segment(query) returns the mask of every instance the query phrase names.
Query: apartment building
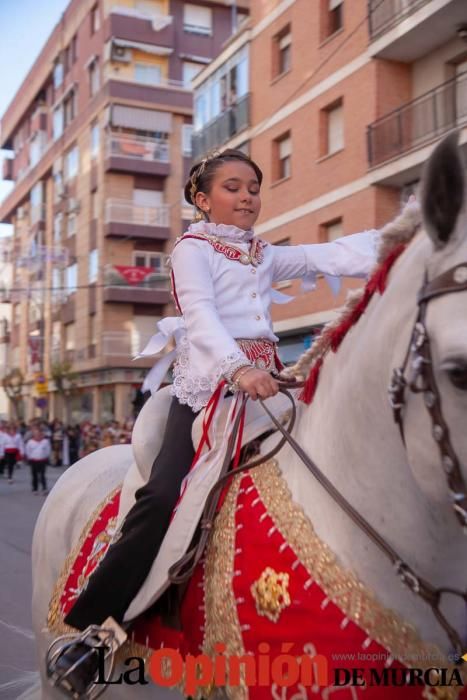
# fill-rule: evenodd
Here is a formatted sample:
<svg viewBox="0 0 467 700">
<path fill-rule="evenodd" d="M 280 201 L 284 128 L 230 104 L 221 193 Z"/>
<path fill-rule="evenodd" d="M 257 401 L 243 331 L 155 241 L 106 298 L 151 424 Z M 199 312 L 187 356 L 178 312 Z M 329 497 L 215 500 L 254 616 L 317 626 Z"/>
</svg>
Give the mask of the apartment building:
<svg viewBox="0 0 467 700">
<path fill-rule="evenodd" d="M 228 0 L 72 0 L 1 120 L 1 148 L 12 150 L 12 158 L 4 162 L 4 178 L 15 180 L 14 188 L 0 205 L 0 221 L 13 224 L 15 255 L 12 291 L 11 363 L 24 374 L 23 401 L 26 420 L 39 412 L 73 421 L 121 419 L 132 415 L 132 405 L 151 360 L 131 360 L 155 331 L 157 319 L 172 311 L 165 258 L 190 213 L 183 205 L 181 192 L 191 161 L 192 101 L 191 78 L 220 52 L 249 2 L 238 0 L 233 10 Z"/>
<path fill-rule="evenodd" d="M 194 155 L 199 156 L 217 145 L 243 148 L 264 168 L 263 209 L 255 232 L 274 244 L 324 243 L 346 234 L 382 226 L 393 217 L 419 181 L 423 165 L 435 142 L 452 128 L 459 128 L 461 144 L 467 143 L 467 17 L 464 0 L 266 0 L 252 3 L 250 17 L 217 58 L 195 78 Z M 295 298 L 290 303 L 273 307 L 274 328 L 281 339 L 282 360 L 292 362 L 313 340 L 314 335 L 344 301 L 346 290 L 360 283 L 347 280 L 336 297 L 323 279 L 319 279 L 316 290 L 302 295 L 299 282 L 281 282 L 280 289 Z"/>
</svg>

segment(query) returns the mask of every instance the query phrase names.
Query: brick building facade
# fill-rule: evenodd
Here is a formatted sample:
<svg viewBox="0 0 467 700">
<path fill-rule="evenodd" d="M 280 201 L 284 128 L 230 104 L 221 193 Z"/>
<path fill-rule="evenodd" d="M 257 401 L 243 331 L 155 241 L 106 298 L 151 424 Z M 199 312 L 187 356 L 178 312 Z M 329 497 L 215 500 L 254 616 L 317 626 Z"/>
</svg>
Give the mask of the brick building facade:
<svg viewBox="0 0 467 700">
<path fill-rule="evenodd" d="M 26 377 L 23 393 L 26 420 L 37 414 L 37 382 L 47 385 L 47 415 L 72 421 L 122 419 L 132 415 L 132 402 L 151 361 L 131 360 L 155 330 L 156 320 L 172 310 L 165 259 L 190 212 L 182 204 L 181 189 L 191 161 L 192 77 L 214 57 L 231 34 L 235 16 L 228 0 L 97 0 L 72 0 L 1 120 L 1 147 L 13 151 L 13 157 L 5 161 L 4 178 L 16 181 L 13 189 L 0 206 L 0 220 L 14 226 L 14 278 L 12 284 L 11 361 Z M 237 3 L 237 17 L 249 4 L 244 0 Z"/>
</svg>

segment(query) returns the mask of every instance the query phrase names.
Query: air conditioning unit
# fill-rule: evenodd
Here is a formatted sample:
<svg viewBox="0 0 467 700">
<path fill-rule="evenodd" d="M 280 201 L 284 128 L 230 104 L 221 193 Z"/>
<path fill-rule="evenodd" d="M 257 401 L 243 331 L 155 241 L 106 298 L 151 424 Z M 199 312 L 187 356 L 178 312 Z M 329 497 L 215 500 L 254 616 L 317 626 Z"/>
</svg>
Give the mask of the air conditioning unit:
<svg viewBox="0 0 467 700">
<path fill-rule="evenodd" d="M 130 48 L 122 47 L 113 45 L 112 49 L 111 60 L 115 62 L 130 63 L 132 60 L 132 52 Z"/>
<path fill-rule="evenodd" d="M 80 209 L 80 201 L 75 198 L 69 198 L 67 201 L 67 213 L 78 213 Z"/>
</svg>

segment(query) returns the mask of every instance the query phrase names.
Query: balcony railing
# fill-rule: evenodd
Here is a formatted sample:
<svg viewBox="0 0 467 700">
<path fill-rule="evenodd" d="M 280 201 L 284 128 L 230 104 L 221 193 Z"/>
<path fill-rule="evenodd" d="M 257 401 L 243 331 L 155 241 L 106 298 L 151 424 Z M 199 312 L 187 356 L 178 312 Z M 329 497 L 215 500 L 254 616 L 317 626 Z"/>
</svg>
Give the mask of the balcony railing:
<svg viewBox="0 0 467 700">
<path fill-rule="evenodd" d="M 126 74 L 122 75 L 120 73 L 115 67 L 108 65 L 104 70 L 105 80 L 114 80 L 129 83 L 135 83 L 139 85 L 145 85 L 149 87 L 165 87 L 182 89 L 192 91 L 190 85 L 181 80 L 177 80 L 160 76 L 154 78 L 154 80 L 150 79 L 145 79 L 134 74 L 130 76 Z"/>
<path fill-rule="evenodd" d="M 368 146 L 368 157 L 370 167 L 378 165 L 424 145 L 455 127 L 467 125 L 467 71 L 446 82 L 369 125 L 367 132 Z"/>
<path fill-rule="evenodd" d="M 107 331 L 102 334 L 102 354 L 108 357 L 123 357 L 129 360 L 141 351 L 150 340 L 152 334 L 143 334 L 135 332 L 115 331 Z"/>
<path fill-rule="evenodd" d="M 161 227 L 169 227 L 169 205 L 160 205 L 156 207 L 143 206 L 135 204 L 130 200 L 118 199 L 111 198 L 106 201 L 105 216 L 105 223 L 115 222 L 135 225 Z"/>
<path fill-rule="evenodd" d="M 112 157 L 123 158 L 140 161 L 160 162 L 169 163 L 170 157 L 169 144 L 167 140 L 124 134 L 110 133 L 107 138 L 107 157 Z"/>
<path fill-rule="evenodd" d="M 389 30 L 429 1 L 430 0 L 369 0 L 368 7 L 369 33 L 372 41 Z"/>
<path fill-rule="evenodd" d="M 192 139 L 193 155 L 195 159 L 209 151 L 225 144 L 228 140 L 249 126 L 249 116 L 250 96 L 248 94 L 243 97 L 234 105 L 208 124 L 200 131 L 193 133 Z"/>
</svg>

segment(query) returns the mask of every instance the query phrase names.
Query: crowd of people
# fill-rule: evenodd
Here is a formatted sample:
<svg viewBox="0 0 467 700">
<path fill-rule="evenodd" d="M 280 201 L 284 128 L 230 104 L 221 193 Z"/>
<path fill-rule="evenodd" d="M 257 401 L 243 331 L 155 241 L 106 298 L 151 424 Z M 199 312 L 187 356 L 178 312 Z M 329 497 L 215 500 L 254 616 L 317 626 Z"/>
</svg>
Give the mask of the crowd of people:
<svg viewBox="0 0 467 700">
<path fill-rule="evenodd" d="M 88 421 L 68 426 L 58 419 L 54 419 L 51 423 L 40 419 L 34 419 L 28 423 L 0 421 L 0 476 L 4 476 L 11 485 L 14 480 L 14 471 L 23 463 L 27 463 L 31 471 L 31 488 L 34 493 L 39 493 L 39 486 L 43 493 L 47 494 L 46 470 L 47 466 L 68 467 L 79 459 L 103 447 L 118 444 L 130 443 L 134 420 L 130 418 L 122 423 L 113 420 L 102 425 L 94 424 Z"/>
</svg>

